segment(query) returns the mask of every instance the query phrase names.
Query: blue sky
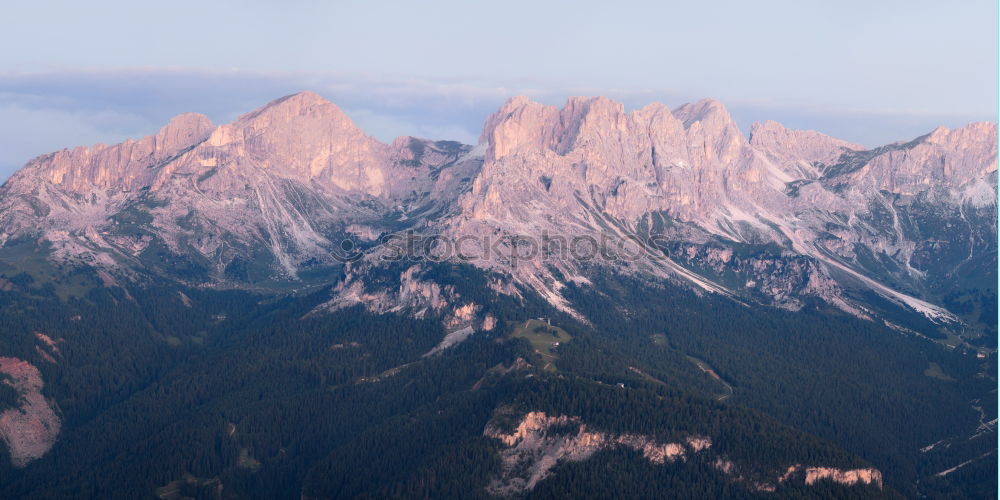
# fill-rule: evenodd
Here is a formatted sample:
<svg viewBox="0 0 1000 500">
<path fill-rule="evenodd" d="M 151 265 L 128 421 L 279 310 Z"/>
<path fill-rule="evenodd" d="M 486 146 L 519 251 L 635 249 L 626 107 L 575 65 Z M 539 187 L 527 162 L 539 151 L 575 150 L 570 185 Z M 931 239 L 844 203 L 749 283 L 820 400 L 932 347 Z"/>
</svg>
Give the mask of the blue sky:
<svg viewBox="0 0 1000 500">
<path fill-rule="evenodd" d="M 316 90 L 341 106 L 367 132 L 385 141 L 402 134 L 475 142 L 484 118 L 511 95 L 526 94 L 545 103 L 560 104 L 570 95 L 607 95 L 633 107 L 657 100 L 672 107 L 707 96 L 721 99 L 744 129 L 754 121 L 774 119 L 792 127 L 812 129 L 871 146 L 918 136 L 940 125 L 955 127 L 971 121 L 997 119 L 997 2 L 868 1 L 649 2 L 533 1 L 478 2 L 468 1 L 201 1 L 176 0 L 171 2 L 21 2 L 5 5 L 0 30 L 0 140 L 0 180 L 35 155 L 68 146 L 119 141 L 152 133 L 175 114 L 199 110 L 221 124 L 276 97 L 304 89 Z"/>
</svg>

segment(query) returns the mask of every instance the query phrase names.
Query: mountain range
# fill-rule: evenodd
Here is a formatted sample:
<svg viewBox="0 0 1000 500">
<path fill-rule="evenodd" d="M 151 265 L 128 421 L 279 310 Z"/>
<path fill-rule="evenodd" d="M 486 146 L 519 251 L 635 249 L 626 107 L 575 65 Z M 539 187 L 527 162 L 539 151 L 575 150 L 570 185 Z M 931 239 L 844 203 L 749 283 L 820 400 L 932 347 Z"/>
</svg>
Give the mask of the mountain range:
<svg viewBox="0 0 1000 500">
<path fill-rule="evenodd" d="M 306 91 L 277 100 L 226 125 L 215 127 L 203 116 L 189 113 L 176 117 L 156 135 L 116 145 L 66 150 L 34 159 L 3 186 L 0 243 L 29 239 L 49 245 L 54 259 L 96 266 L 124 278 L 137 269 L 155 268 L 146 257 L 166 251 L 175 269 L 161 269 L 164 275 L 193 283 L 226 283 L 236 287 L 265 280 L 294 282 L 312 269 L 338 264 L 337 250 L 347 236 L 368 240 L 410 229 L 453 238 L 501 233 L 518 236 L 604 237 L 604 242 L 652 242 L 667 254 L 661 259 L 634 259 L 628 272 L 670 279 L 706 290 L 795 310 L 812 296 L 860 317 L 877 318 L 886 306 L 918 313 L 940 329 L 975 335 L 985 327 L 976 315 L 989 305 L 996 259 L 996 124 L 976 123 L 953 131 L 941 128 L 916 139 L 870 150 L 817 133 L 789 130 L 774 122 L 754 124 L 747 140 L 719 101 L 705 100 L 670 111 L 658 103 L 630 112 L 607 98 L 571 98 L 561 110 L 515 97 L 487 120 L 479 146 L 403 137 L 387 145 L 365 135 L 333 103 Z M 540 290 L 556 307 L 573 310 L 558 291 L 569 280 L 587 280 L 572 256 L 534 257 L 512 267 L 506 255 L 477 255 L 472 264 L 511 275 L 513 282 Z M 857 295 L 878 295 L 878 306 Z"/>
<path fill-rule="evenodd" d="M 676 488 L 685 495 L 969 496 L 995 490 L 997 299 L 997 124 L 981 122 L 871 149 L 811 131 L 790 130 L 773 121 L 753 124 L 746 136 L 720 102 L 709 99 L 671 109 L 657 102 L 632 111 L 605 97 L 571 97 L 561 109 L 515 96 L 487 119 L 478 145 L 401 136 L 388 145 L 366 135 L 334 104 L 310 91 L 279 98 L 222 126 L 195 112 L 179 115 L 154 135 L 117 144 L 66 149 L 33 159 L 0 186 L 0 325 L 7 330 L 0 365 L 12 392 L 0 428 L 9 452 L 10 479 L 0 480 L 0 491 L 24 496 L 76 492 L 157 495 L 161 498 L 275 495 L 288 497 L 565 495 L 586 491 L 588 474 Z M 355 471 L 353 463 L 382 449 L 410 457 L 398 474 Z M 310 427 L 323 407 L 344 420 L 344 429 L 297 431 L 280 425 L 287 411 Z M 334 398 L 316 408 L 284 407 L 296 383 Z M 127 417 L 139 421 L 84 460 L 88 441 Z M 430 433 L 445 444 L 393 446 L 399 429 Z M 221 443 L 189 460 L 175 443 L 187 440 Z M 222 366 L 249 376 L 241 381 L 202 382 Z M 147 454 L 170 465 L 122 465 L 119 459 Z M 671 405 L 683 407 L 690 418 L 651 417 Z M 469 431 L 450 441 L 435 434 L 451 426 Z M 401 384 L 365 399 L 361 393 L 378 384 Z M 611 407 L 630 407 L 630 416 L 608 417 Z M 65 475 L 46 487 L 45 469 Z M 345 415 L 361 404 L 366 417 Z M 475 482 L 475 494 L 456 494 Z M 572 393 L 593 404 L 560 397 Z"/>
</svg>

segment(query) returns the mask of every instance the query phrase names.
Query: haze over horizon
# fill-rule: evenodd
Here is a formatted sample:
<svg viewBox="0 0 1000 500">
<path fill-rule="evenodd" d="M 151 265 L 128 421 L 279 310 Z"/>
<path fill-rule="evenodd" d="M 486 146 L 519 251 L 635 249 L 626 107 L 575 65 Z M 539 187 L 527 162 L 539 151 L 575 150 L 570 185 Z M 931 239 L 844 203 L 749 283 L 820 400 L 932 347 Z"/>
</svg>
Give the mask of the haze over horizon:
<svg viewBox="0 0 1000 500">
<path fill-rule="evenodd" d="M 123 2 L 99 10 L 65 1 L 54 7 L 15 5 L 0 40 L 16 50 L 0 54 L 0 175 L 3 180 L 32 157 L 65 147 L 116 142 L 153 133 L 173 116 L 186 111 L 202 112 L 222 124 L 275 98 L 302 90 L 314 90 L 337 104 L 366 132 L 385 142 L 402 134 L 475 143 L 484 119 L 512 95 L 524 94 L 543 103 L 561 105 L 570 95 L 605 95 L 633 108 L 658 100 L 672 108 L 706 97 L 721 99 L 745 132 L 753 121 L 776 120 L 791 128 L 814 130 L 871 147 L 919 136 L 940 125 L 954 128 L 973 121 L 996 121 L 997 97 L 996 4 L 972 1 L 946 9 L 931 2 L 891 2 L 830 6 L 817 2 L 770 2 L 764 6 L 729 2 L 721 6 L 672 6 L 643 1 L 610 8 L 593 2 L 509 3 L 502 6 L 470 5 L 448 1 L 421 5 L 390 1 L 379 6 L 301 1 L 278 7 L 262 2 L 197 4 L 181 0 L 166 7 L 133 7 Z M 148 25 L 131 21 L 143 15 L 159 20 Z"/>
</svg>

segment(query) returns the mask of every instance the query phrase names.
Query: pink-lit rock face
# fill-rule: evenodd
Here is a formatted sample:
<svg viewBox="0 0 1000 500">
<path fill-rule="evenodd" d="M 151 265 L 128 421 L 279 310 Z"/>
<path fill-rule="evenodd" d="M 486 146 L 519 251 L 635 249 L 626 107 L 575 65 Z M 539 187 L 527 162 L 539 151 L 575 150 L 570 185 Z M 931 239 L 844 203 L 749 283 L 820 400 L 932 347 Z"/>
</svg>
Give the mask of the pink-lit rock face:
<svg viewBox="0 0 1000 500">
<path fill-rule="evenodd" d="M 586 460 L 599 450 L 617 447 L 625 447 L 641 453 L 646 459 L 657 465 L 683 459 L 687 454 L 700 452 L 712 446 L 708 437 L 694 436 L 687 440 L 688 444 L 659 442 L 650 436 L 634 434 L 617 434 L 590 430 L 578 417 L 564 416 L 550 416 L 537 410 L 526 414 L 512 432 L 506 433 L 495 426 L 487 426 L 483 435 L 499 440 L 507 447 L 501 454 L 504 470 L 502 477 L 492 482 L 488 489 L 492 494 L 509 495 L 529 491 L 550 473 L 551 469 L 562 462 Z"/>
<path fill-rule="evenodd" d="M 926 236 L 908 233 L 900 210 L 916 200 L 941 213 L 955 213 L 954 225 L 995 214 L 997 162 L 996 124 L 979 122 L 954 130 L 938 129 L 922 137 L 871 150 L 815 132 L 791 130 L 771 121 L 753 125 L 747 138 L 721 103 L 710 98 L 670 110 L 657 102 L 632 111 L 605 97 L 573 97 L 561 107 L 543 105 L 524 97 L 513 97 L 486 121 L 478 147 L 403 137 L 387 145 L 363 134 L 337 106 L 314 93 L 304 92 L 276 100 L 217 128 L 201 115 L 182 114 L 153 136 L 116 145 L 65 150 L 34 159 L 0 188 L 0 246 L 23 236 L 51 244 L 53 259 L 97 267 L 118 278 L 128 277 L 127 267 L 147 249 L 159 245 L 208 263 L 206 282 L 226 282 L 228 264 L 264 255 L 266 278 L 295 280 L 306 266 L 337 265 L 337 250 L 344 234 L 372 243 L 381 235 L 407 227 L 456 239 L 504 234 L 609 237 L 614 242 L 632 241 L 655 220 L 668 220 L 667 235 L 691 253 L 667 259 L 640 259 L 618 270 L 658 279 L 669 279 L 709 292 L 749 296 L 773 306 L 795 310 L 814 297 L 863 318 L 868 309 L 843 292 L 841 280 L 867 287 L 885 299 L 944 323 L 956 319 L 942 307 L 894 289 L 924 290 L 930 277 L 913 263 L 927 256 Z M 514 267 L 510 260 L 493 254 L 477 256 L 468 263 L 506 275 L 505 280 L 533 289 L 558 308 L 576 315 L 561 291 L 570 282 L 586 283 L 586 271 L 571 258 L 527 258 Z M 781 249 L 776 261 L 734 258 L 732 245 L 771 245 Z M 722 273 L 739 266 L 746 285 L 732 289 L 691 269 L 700 267 Z M 885 255 L 896 275 L 871 279 L 865 255 Z M 353 287 L 340 287 L 333 302 L 345 302 L 374 292 Z M 995 224 L 960 245 L 995 240 Z M 409 300 L 417 290 L 399 290 L 398 299 Z M 144 232 L 126 230 L 138 216 Z M 432 297 L 430 310 L 444 310 Z M 363 276 L 365 261 L 355 267 Z"/>
<path fill-rule="evenodd" d="M 760 151 L 773 163 L 794 178 L 808 178 L 818 175 L 816 163 L 828 165 L 835 164 L 842 154 L 848 151 L 857 151 L 864 150 L 863 146 L 844 141 L 813 131 L 803 131 L 789 129 L 774 121 L 752 124 L 749 142 L 752 147 Z"/>
<path fill-rule="evenodd" d="M 847 176 L 845 181 L 852 186 L 865 187 L 906 195 L 914 195 L 935 186 L 973 187 L 977 182 L 982 182 L 985 174 L 997 171 L 997 124 L 981 122 L 953 130 L 939 127 L 909 148 L 890 151 L 873 159 L 865 165 Z M 966 197 L 986 194 L 973 192 L 964 193 Z M 972 203 L 983 203 L 989 200 L 972 199 Z"/>
<path fill-rule="evenodd" d="M 646 435 L 626 433 L 610 433 L 593 430 L 579 417 L 563 415 L 549 415 L 540 411 L 532 411 L 525 414 L 513 429 L 507 430 L 492 422 L 484 429 L 484 435 L 497 440 L 504 446 L 500 453 L 503 469 L 500 477 L 493 480 L 487 489 L 491 494 L 505 496 L 515 495 L 529 491 L 551 474 L 553 469 L 562 463 L 589 460 L 597 452 L 608 448 L 623 447 L 637 451 L 653 464 L 661 465 L 680 460 L 702 460 L 734 483 L 741 483 L 753 491 L 774 492 L 781 483 L 794 482 L 808 486 L 827 480 L 844 486 L 871 485 L 882 487 L 882 476 L 880 471 L 871 468 L 846 470 L 832 467 L 792 465 L 779 477 L 760 471 L 752 461 L 737 463 L 725 455 L 712 454 L 712 437 L 692 435 L 679 442 L 663 442 Z M 510 414 L 508 409 L 499 409 L 500 414 Z"/>
<path fill-rule="evenodd" d="M 314 179 L 321 184 L 377 195 L 383 194 L 387 189 L 390 148 L 361 132 L 337 106 L 312 92 L 304 92 L 276 100 L 255 111 L 242 116 L 233 123 L 215 129 L 204 144 L 191 157 L 189 167 L 209 166 L 254 167 L 276 172 L 283 177 L 289 177 L 308 182 Z"/>
<path fill-rule="evenodd" d="M 829 480 L 839 484 L 849 485 L 860 484 L 874 484 L 882 488 L 882 476 L 880 471 L 868 468 L 864 469 L 858 469 L 844 470 L 826 467 L 811 467 L 806 470 L 805 484 L 812 485 L 821 480 Z"/>
<path fill-rule="evenodd" d="M 194 252 L 216 262 L 218 274 L 242 249 L 265 247 L 276 258 L 275 274 L 294 279 L 302 262 L 334 262 L 333 250 L 341 242 L 329 240 L 329 232 L 359 226 L 355 223 L 379 218 L 385 211 L 452 203 L 482 162 L 463 158 L 472 147 L 405 137 L 386 145 L 363 134 L 337 106 L 314 93 L 305 92 L 278 99 L 226 125 L 214 127 L 201 115 L 185 114 L 175 119 L 157 135 L 116 145 L 66 150 L 34 159 L 0 188 L 0 246 L 15 236 L 31 233 L 52 244 L 58 258 L 113 270 L 121 260 L 141 254 L 152 242 L 152 237 L 114 233 L 114 222 L 109 219 L 139 203 L 152 218 L 148 225 L 173 252 Z"/>
<path fill-rule="evenodd" d="M 416 155 L 412 138 L 402 137 L 391 144 L 384 144 L 366 135 L 334 104 L 312 92 L 303 92 L 278 99 L 225 125 L 214 127 L 205 116 L 192 113 L 181 114 L 155 135 L 109 147 L 104 145 L 60 151 L 34 160 L 13 178 L 35 175 L 59 187 L 80 194 L 102 189 L 134 191 L 143 188 L 164 189 L 179 176 L 198 175 L 217 169 L 217 173 L 198 182 L 199 187 L 238 190 L 245 188 L 241 182 L 255 178 L 251 172 L 258 170 L 282 178 L 314 183 L 321 188 L 357 192 L 375 196 L 405 195 L 415 187 L 432 188 L 435 181 L 426 179 L 419 167 L 452 159 L 432 149 Z"/>
<path fill-rule="evenodd" d="M 0 361 L 0 374 L 10 377 L 3 381 L 19 392 L 18 407 L 4 410 L 0 415 L 0 437 L 6 444 L 10 454 L 11 463 L 19 468 L 45 454 L 55 442 L 60 430 L 61 422 L 49 402 L 41 393 L 43 382 L 37 368 L 25 361 L 16 358 L 2 357 Z"/>
<path fill-rule="evenodd" d="M 481 141 L 487 145 L 486 163 L 470 194 L 463 200 L 468 215 L 481 219 L 519 218 L 534 205 L 575 203 L 574 195 L 581 194 L 613 215 L 631 220 L 653 210 L 663 210 L 685 220 L 707 222 L 735 209 L 758 215 L 774 211 L 795 212 L 806 205 L 786 194 L 787 183 L 799 180 L 818 180 L 847 153 L 860 151 L 863 147 L 810 131 L 793 131 L 771 121 L 752 126 L 751 140 L 746 139 L 721 103 L 708 99 L 670 111 L 657 103 L 626 113 L 621 105 L 605 98 L 571 98 L 561 110 L 519 97 L 511 100 L 487 120 Z M 849 174 L 851 187 L 913 194 L 932 181 L 957 188 L 996 170 L 996 124 L 978 123 L 951 132 L 940 128 L 911 149 L 875 155 L 868 166 Z M 810 202 L 823 202 L 833 209 L 846 208 L 850 201 L 815 197 Z M 520 201 L 535 200 L 534 204 L 512 203 L 512 199 Z M 540 184 L 540 176 L 551 180 Z"/>
<path fill-rule="evenodd" d="M 924 274 L 908 265 L 921 242 L 910 239 L 899 224 L 873 229 L 853 221 L 872 219 L 885 206 L 891 217 L 899 197 L 924 197 L 948 212 L 966 204 L 973 210 L 995 210 L 997 157 L 996 124 L 980 122 L 952 131 L 943 128 L 916 140 L 867 151 L 860 146 L 815 132 L 790 130 L 773 121 L 754 125 L 747 140 L 720 102 L 708 99 L 670 110 L 656 103 L 628 113 L 621 105 L 604 98 L 570 98 L 562 109 L 518 97 L 510 100 L 487 121 L 481 140 L 486 147 L 485 162 L 470 191 L 460 198 L 463 216 L 450 221 L 453 234 L 491 234 L 499 230 L 519 234 L 609 234 L 625 239 L 657 213 L 686 225 L 675 227 L 676 237 L 699 246 L 712 238 L 735 242 L 771 242 L 820 264 L 796 277 L 811 276 L 791 293 L 787 286 L 760 286 L 761 279 L 746 280 L 778 307 L 800 308 L 799 294 L 816 296 L 864 318 L 865 312 L 845 299 L 829 271 L 846 267 L 863 275 L 868 272 L 855 259 L 858 245 L 875 254 L 893 255 L 906 275 L 900 279 L 920 281 Z M 564 282 L 586 278 L 571 260 L 552 263 L 563 278 L 547 273 L 544 265 L 508 270 L 520 281 L 542 291 L 554 304 L 569 310 L 559 291 Z M 939 321 L 950 317 L 941 308 L 871 282 L 877 293 Z M 712 291 L 719 290 L 668 263 L 641 262 L 630 267 L 646 274 L 664 274 Z M 788 282 L 790 275 L 760 275 L 765 282 Z M 829 229 L 830 221 L 845 220 L 844 228 Z M 504 262 L 478 263 L 503 270 Z"/>
<path fill-rule="evenodd" d="M 881 489 L 883 485 L 882 475 L 880 471 L 872 468 L 850 469 L 844 469 L 829 467 L 806 467 L 799 465 L 789 466 L 785 473 L 778 479 L 780 483 L 798 477 L 807 485 L 813 485 L 820 481 L 830 481 L 838 484 L 850 486 L 860 484 L 877 486 Z"/>
<path fill-rule="evenodd" d="M 149 184 L 157 173 L 152 167 L 172 158 L 183 150 L 205 139 L 213 126 L 206 116 L 194 113 L 185 113 L 174 118 L 156 134 L 136 141 L 130 139 L 115 146 L 97 145 L 64 150 L 37 158 L 28 164 L 26 169 L 36 173 L 52 184 L 73 192 L 88 193 L 96 189 L 115 189 L 136 190 Z"/>
</svg>

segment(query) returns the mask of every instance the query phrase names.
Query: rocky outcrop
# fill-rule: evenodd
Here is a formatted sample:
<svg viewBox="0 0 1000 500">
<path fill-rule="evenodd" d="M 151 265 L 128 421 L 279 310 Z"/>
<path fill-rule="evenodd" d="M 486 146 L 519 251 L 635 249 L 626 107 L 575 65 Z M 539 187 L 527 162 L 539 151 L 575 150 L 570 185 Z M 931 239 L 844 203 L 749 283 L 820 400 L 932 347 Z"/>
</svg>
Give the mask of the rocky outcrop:
<svg viewBox="0 0 1000 500">
<path fill-rule="evenodd" d="M 788 481 L 796 477 L 801 477 L 805 484 L 810 486 L 822 481 L 828 481 L 838 484 L 850 486 L 861 484 L 866 485 L 874 485 L 881 489 L 883 485 L 882 473 L 876 469 L 871 468 L 851 469 L 847 470 L 830 467 L 806 467 L 799 465 L 789 466 L 785 474 L 779 478 L 779 482 Z"/>
<path fill-rule="evenodd" d="M 0 437 L 6 444 L 12 465 L 22 467 L 45 454 L 55 443 L 61 427 L 61 422 L 52 405 L 42 394 L 43 382 L 38 369 L 29 363 L 18 358 L 0 357 L 0 377 L 4 383 L 14 388 L 19 394 L 17 407 L 7 409 L 0 413 Z"/>
<path fill-rule="evenodd" d="M 53 340 L 51 337 L 41 332 L 34 332 L 35 337 L 39 342 L 35 347 L 36 352 L 46 361 L 55 364 L 59 362 L 55 358 L 63 356 L 57 344 L 64 341 L 64 339 Z"/>
<path fill-rule="evenodd" d="M 811 467 L 806 469 L 806 473 L 805 484 L 812 485 L 819 481 L 827 480 L 839 484 L 847 485 L 866 484 L 877 485 L 880 489 L 882 486 L 882 476 L 880 471 L 871 468 L 844 470 L 826 467 Z"/>
<path fill-rule="evenodd" d="M 685 454 L 701 452 L 711 446 L 711 441 L 704 437 L 690 437 L 687 444 L 659 442 L 649 436 L 634 434 L 617 434 L 593 431 L 577 417 L 563 416 L 548 416 L 544 412 L 535 411 L 527 413 L 511 432 L 506 433 L 495 425 L 487 425 L 483 435 L 499 440 L 506 448 L 501 453 L 503 468 L 502 476 L 491 483 L 487 489 L 493 495 L 511 495 L 529 491 L 548 475 L 553 467 L 564 461 L 579 461 L 587 459 L 600 450 L 616 447 L 624 447 L 637 451 L 653 464 L 661 464 L 685 458 Z"/>
<path fill-rule="evenodd" d="M 378 286 L 373 286 L 363 273 L 371 267 L 365 267 L 356 274 L 350 265 L 346 276 L 334 290 L 334 298 L 314 308 L 310 315 L 361 305 L 370 312 L 379 314 L 390 313 L 403 313 L 418 318 L 439 318 L 446 334 L 440 343 L 423 356 L 429 356 L 437 354 L 465 340 L 477 331 L 490 331 L 496 326 L 496 318 L 488 313 L 484 313 L 482 305 L 464 300 L 451 284 L 443 286 L 432 280 L 423 277 L 426 271 L 420 264 L 408 266 L 397 276 L 379 278 Z"/>
<path fill-rule="evenodd" d="M 388 283 L 380 283 L 381 286 L 371 286 L 363 271 L 355 273 L 349 266 L 346 277 L 338 285 L 333 299 L 316 307 L 314 313 L 326 310 L 333 311 L 360 304 L 372 313 L 381 313 L 407 311 L 414 317 L 421 318 L 428 316 L 445 316 L 448 306 L 457 305 L 448 317 L 444 318 L 443 322 L 446 327 L 458 326 L 474 317 L 476 310 L 475 304 L 455 304 L 460 299 L 453 286 L 442 286 L 433 281 L 422 279 L 423 268 L 418 264 L 407 267 Z"/>
<path fill-rule="evenodd" d="M 625 433 L 610 433 L 593 430 L 578 417 L 562 415 L 552 416 L 540 411 L 529 411 L 507 430 L 501 422 L 508 422 L 512 412 L 511 408 L 500 408 L 484 430 L 484 435 L 497 440 L 503 445 L 500 455 L 502 466 L 501 476 L 490 483 L 486 490 L 493 495 L 506 496 L 521 494 L 531 490 L 560 464 L 590 459 L 598 451 L 616 447 L 632 449 L 654 464 L 661 465 L 680 460 L 701 460 L 713 467 L 734 483 L 742 483 L 752 490 L 760 492 L 775 492 L 780 485 L 796 481 L 807 486 L 812 486 L 822 481 L 829 481 L 843 486 L 872 485 L 882 488 L 882 476 L 880 471 L 871 468 L 843 469 L 832 467 L 807 467 L 797 464 L 789 466 L 779 477 L 771 476 L 752 463 L 738 464 L 725 456 L 712 453 L 712 441 L 710 437 L 693 435 L 677 442 L 661 442 L 650 436 Z M 508 372 L 517 367 L 516 363 L 509 369 L 502 367 L 492 369 Z M 482 379 L 473 390 L 482 385 Z"/>
</svg>

